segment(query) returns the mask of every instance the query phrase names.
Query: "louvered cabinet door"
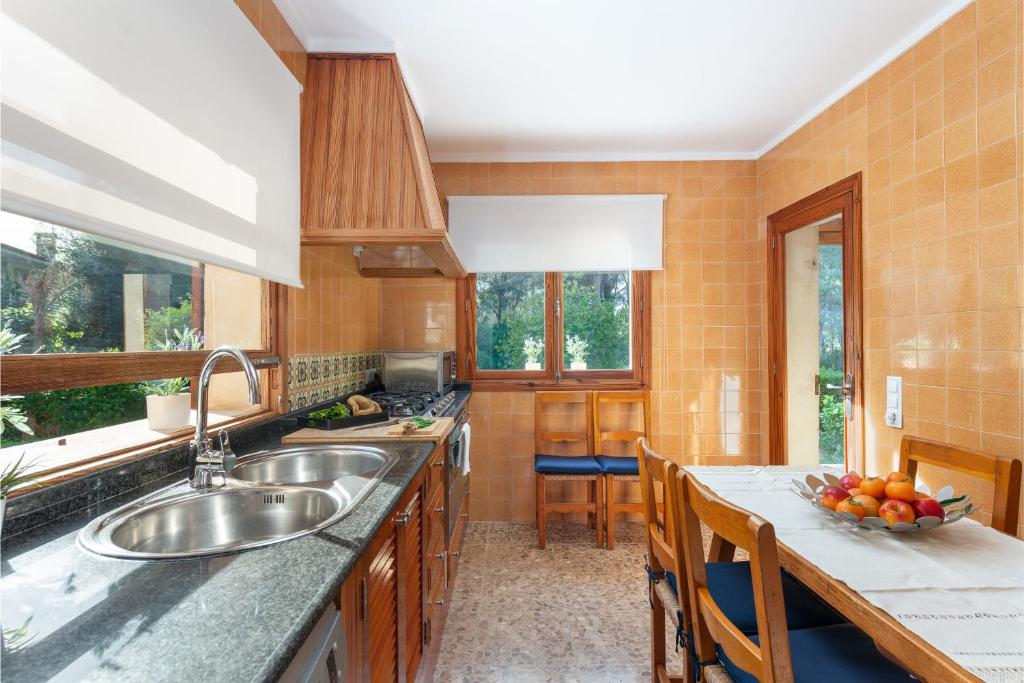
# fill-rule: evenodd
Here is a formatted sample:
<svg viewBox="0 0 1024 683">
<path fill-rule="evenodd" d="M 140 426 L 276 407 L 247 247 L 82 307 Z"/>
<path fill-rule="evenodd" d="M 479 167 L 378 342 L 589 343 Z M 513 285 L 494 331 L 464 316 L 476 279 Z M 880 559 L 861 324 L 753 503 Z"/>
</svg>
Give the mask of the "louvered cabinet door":
<svg viewBox="0 0 1024 683">
<path fill-rule="evenodd" d="M 399 644 L 400 678 L 408 682 L 414 682 L 423 652 L 423 586 L 422 563 L 423 558 L 422 509 L 422 494 L 417 489 L 405 507 L 400 509 L 396 519 L 396 532 L 398 547 L 398 562 L 399 584 L 398 614 L 401 637 Z"/>
<path fill-rule="evenodd" d="M 369 680 L 373 683 L 395 683 L 398 679 L 399 660 L 398 651 L 399 634 L 398 609 L 399 576 L 397 562 L 397 537 L 392 531 L 384 540 L 380 548 L 370 561 L 367 572 L 365 594 L 369 667 L 370 671 Z"/>
</svg>

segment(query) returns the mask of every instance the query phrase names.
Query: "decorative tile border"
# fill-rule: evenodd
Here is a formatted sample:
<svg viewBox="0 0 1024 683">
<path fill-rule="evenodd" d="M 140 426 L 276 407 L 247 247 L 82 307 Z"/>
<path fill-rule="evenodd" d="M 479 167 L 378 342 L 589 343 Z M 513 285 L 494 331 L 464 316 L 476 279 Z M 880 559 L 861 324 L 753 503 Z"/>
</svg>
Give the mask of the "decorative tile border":
<svg viewBox="0 0 1024 683">
<path fill-rule="evenodd" d="M 369 369 L 376 369 L 379 378 L 382 372 L 383 357 L 381 352 L 359 352 L 351 353 L 339 352 L 335 353 L 295 354 L 288 358 L 289 411 L 300 409 L 313 404 L 360 389 L 365 383 L 365 372 Z"/>
</svg>

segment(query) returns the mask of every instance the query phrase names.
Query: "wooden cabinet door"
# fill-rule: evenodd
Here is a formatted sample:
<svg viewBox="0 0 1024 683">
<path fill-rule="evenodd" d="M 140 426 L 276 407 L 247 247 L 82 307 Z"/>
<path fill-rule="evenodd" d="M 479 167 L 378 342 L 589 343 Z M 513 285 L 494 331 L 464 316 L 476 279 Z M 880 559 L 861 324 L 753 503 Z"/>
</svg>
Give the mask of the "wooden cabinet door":
<svg viewBox="0 0 1024 683">
<path fill-rule="evenodd" d="M 364 571 L 364 566 L 361 560 L 347 578 L 341 588 L 339 598 L 339 608 L 341 612 L 346 639 L 346 663 L 344 679 L 344 683 L 361 683 L 365 678 L 362 604 L 361 606 Z"/>
<path fill-rule="evenodd" d="M 393 526 L 391 532 L 385 535 L 376 553 L 372 555 L 367 569 L 364 592 L 369 668 L 369 680 L 373 683 L 394 683 L 399 680 L 399 663 L 398 648 L 399 638 L 398 605 L 399 577 L 397 563 L 397 539 Z"/>
<path fill-rule="evenodd" d="M 399 647 L 399 680 L 414 681 L 423 651 L 423 575 L 422 571 L 423 553 L 422 515 L 423 500 L 421 491 L 417 488 L 404 508 L 400 508 L 396 518 L 396 533 L 398 553 L 398 615 L 400 632 Z"/>
</svg>

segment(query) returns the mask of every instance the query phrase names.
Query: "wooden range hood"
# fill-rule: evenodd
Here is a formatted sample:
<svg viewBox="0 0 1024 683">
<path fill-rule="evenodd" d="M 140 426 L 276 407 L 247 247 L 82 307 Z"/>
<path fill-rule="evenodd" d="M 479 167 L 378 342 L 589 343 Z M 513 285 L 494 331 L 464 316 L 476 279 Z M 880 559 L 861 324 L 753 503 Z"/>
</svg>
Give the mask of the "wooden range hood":
<svg viewBox="0 0 1024 683">
<path fill-rule="evenodd" d="M 451 246 L 432 171 L 421 123 L 406 88 L 394 54 L 310 54 L 302 105 L 301 154 L 301 240 L 303 245 L 350 245 L 356 248 L 361 275 L 381 277 L 465 276 L 465 271 Z"/>
</svg>

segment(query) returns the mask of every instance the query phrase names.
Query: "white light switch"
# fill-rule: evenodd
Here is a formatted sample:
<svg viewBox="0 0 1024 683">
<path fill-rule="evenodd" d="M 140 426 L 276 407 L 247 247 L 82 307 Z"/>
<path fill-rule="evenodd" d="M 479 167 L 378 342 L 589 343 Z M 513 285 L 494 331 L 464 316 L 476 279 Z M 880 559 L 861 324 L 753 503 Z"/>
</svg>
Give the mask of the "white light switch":
<svg viewBox="0 0 1024 683">
<path fill-rule="evenodd" d="M 897 428 L 903 428 L 902 378 L 898 376 L 888 376 L 886 382 L 886 397 L 885 420 L 886 425 Z"/>
</svg>

